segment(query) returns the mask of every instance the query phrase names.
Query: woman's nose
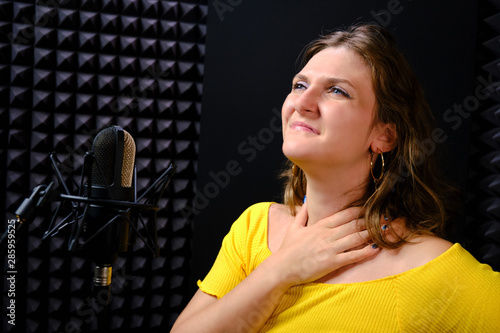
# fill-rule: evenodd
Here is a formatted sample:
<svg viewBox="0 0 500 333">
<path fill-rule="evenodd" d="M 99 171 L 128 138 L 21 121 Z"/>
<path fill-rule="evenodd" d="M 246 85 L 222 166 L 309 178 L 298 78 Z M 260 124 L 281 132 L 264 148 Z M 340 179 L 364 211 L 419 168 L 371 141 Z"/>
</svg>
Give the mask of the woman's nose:
<svg viewBox="0 0 500 333">
<path fill-rule="evenodd" d="M 299 112 L 299 113 L 316 112 L 318 111 L 318 102 L 319 94 L 312 88 L 308 88 L 308 89 L 304 91 L 296 98 L 295 103 L 295 110 Z"/>
</svg>

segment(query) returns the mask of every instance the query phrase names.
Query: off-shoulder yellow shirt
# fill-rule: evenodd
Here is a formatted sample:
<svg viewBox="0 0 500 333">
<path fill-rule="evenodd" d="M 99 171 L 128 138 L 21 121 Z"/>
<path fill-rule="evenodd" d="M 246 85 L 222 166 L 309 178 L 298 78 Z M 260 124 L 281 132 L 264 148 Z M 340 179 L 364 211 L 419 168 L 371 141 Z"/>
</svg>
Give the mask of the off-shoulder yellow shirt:
<svg viewBox="0 0 500 333">
<path fill-rule="evenodd" d="M 290 288 L 260 332 L 287 332 L 315 333 L 326 332 L 429 332 L 467 332 L 500 333 L 500 273 L 493 271 L 490 266 L 478 262 L 473 256 L 457 243 L 440 256 L 424 265 L 399 274 L 371 281 L 343 284 L 308 283 Z M 224 239 L 218 256 L 211 270 L 203 281 L 199 281 L 198 285 L 203 292 L 221 298 L 239 283 L 271 253 L 267 245 L 268 212 L 271 202 L 252 205 L 240 216 Z M 238 319 L 238 332 L 246 332 L 250 324 L 260 316 L 259 311 L 253 311 Z M 263 302 L 261 307 L 272 306 Z"/>
</svg>

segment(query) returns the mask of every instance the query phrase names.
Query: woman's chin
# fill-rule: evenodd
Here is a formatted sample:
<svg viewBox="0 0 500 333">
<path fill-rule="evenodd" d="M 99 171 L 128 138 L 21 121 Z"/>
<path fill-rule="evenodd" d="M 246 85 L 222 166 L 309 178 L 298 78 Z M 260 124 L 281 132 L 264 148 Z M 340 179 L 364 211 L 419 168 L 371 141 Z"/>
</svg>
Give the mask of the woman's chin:
<svg viewBox="0 0 500 333">
<path fill-rule="evenodd" d="M 302 144 L 304 143 L 292 142 L 284 142 L 282 146 L 282 150 L 284 155 L 288 157 L 290 159 L 294 157 L 301 158 L 306 157 L 307 155 L 311 156 L 311 150 L 309 146 Z"/>
<path fill-rule="evenodd" d="M 298 165 L 299 166 L 307 164 L 308 162 L 312 162 L 311 157 L 306 154 L 296 154 L 298 153 L 288 154 L 284 153 L 284 154 L 287 158 L 289 160 L 293 163 Z"/>
</svg>

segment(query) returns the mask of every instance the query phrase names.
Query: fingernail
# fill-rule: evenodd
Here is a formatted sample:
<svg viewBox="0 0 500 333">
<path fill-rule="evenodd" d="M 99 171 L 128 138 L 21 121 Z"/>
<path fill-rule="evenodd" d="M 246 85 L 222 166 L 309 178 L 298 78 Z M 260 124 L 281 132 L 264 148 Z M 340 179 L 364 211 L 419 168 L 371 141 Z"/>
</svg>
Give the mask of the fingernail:
<svg viewBox="0 0 500 333">
<path fill-rule="evenodd" d="M 372 243 L 372 248 L 375 249 L 379 248 L 378 247 L 378 245 L 374 243 L 373 245 Z"/>
</svg>

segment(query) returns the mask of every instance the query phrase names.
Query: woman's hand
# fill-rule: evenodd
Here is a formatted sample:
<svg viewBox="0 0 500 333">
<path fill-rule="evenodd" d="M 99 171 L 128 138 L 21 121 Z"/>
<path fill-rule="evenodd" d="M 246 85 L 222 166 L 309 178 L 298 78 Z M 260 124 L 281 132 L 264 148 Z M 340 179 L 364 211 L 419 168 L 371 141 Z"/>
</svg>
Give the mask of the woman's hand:
<svg viewBox="0 0 500 333">
<path fill-rule="evenodd" d="M 314 281 L 344 266 L 361 261 L 378 253 L 379 249 L 368 243 L 369 239 L 368 231 L 364 229 L 363 219 L 357 219 L 360 207 L 351 207 L 319 221 L 312 225 L 307 225 L 307 204 L 304 204 L 289 227 L 279 250 L 272 255 L 275 264 L 280 271 L 283 285 L 290 287 L 295 285 Z"/>
</svg>

